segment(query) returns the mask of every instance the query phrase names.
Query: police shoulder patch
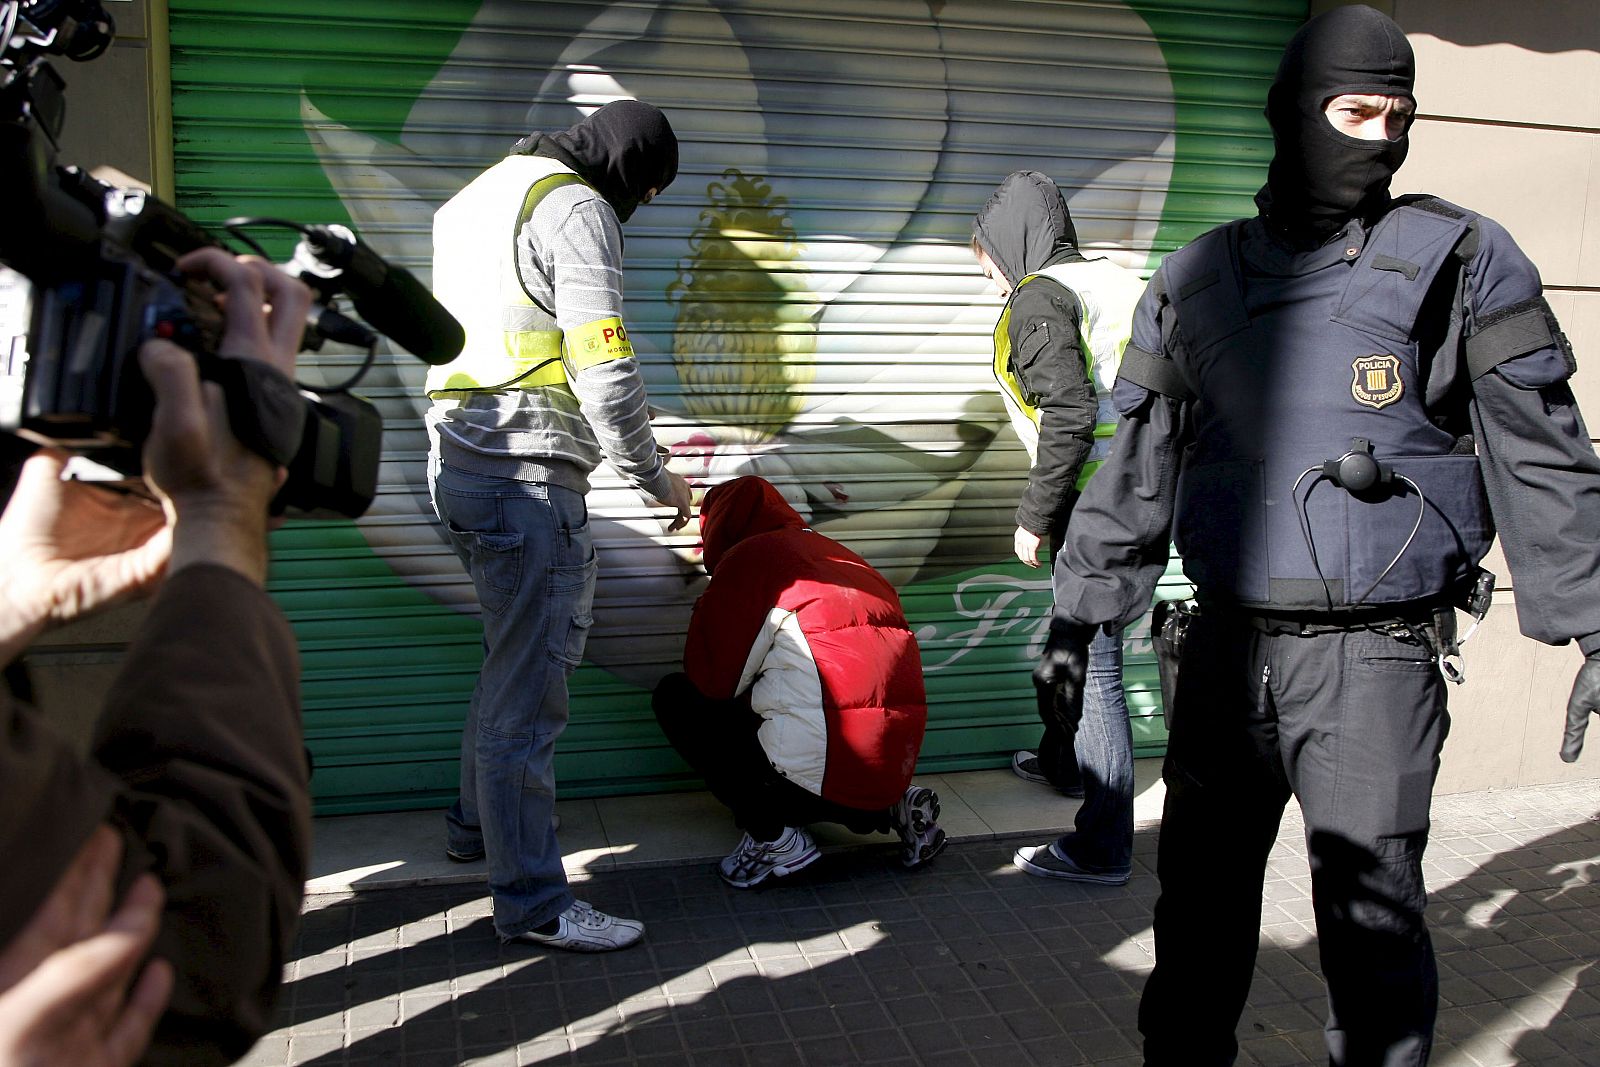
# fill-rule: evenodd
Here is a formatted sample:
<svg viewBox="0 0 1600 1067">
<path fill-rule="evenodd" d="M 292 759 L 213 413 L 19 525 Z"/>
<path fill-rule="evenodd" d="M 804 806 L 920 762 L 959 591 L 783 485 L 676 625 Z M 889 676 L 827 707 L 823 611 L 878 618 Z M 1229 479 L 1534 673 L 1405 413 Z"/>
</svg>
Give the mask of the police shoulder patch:
<svg viewBox="0 0 1600 1067">
<path fill-rule="evenodd" d="M 1403 396 L 1404 388 L 1399 358 L 1391 354 L 1375 354 L 1356 358 L 1351 365 L 1353 373 L 1351 391 L 1354 398 L 1358 403 L 1376 409 L 1381 409 L 1399 400 Z"/>
</svg>

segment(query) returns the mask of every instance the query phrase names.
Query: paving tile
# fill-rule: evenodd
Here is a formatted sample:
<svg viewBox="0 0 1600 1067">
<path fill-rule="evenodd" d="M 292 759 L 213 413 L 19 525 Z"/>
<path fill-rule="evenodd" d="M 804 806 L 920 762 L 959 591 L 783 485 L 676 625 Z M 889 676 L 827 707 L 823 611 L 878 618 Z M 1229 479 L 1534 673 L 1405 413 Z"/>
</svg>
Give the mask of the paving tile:
<svg viewBox="0 0 1600 1067">
<path fill-rule="evenodd" d="M 287 1063 L 292 1064 L 306 1064 L 318 1059 L 339 1055 L 344 1046 L 346 1036 L 342 1032 L 312 1034 L 301 1037 L 290 1037 Z"/>
<path fill-rule="evenodd" d="M 263 1037 L 254 1044 L 250 1050 L 238 1063 L 239 1067 L 272 1067 L 286 1063 L 288 1058 L 290 1037 L 284 1032 L 274 1032 Z"/>
<path fill-rule="evenodd" d="M 635 1055 L 679 1053 L 684 1047 L 683 1033 L 670 1012 L 637 1022 L 630 1021 L 624 1024 L 621 1031 L 625 1036 L 627 1045 Z"/>
<path fill-rule="evenodd" d="M 974 1067 L 978 1062 L 969 1051 L 957 1048 L 928 1054 L 922 1060 L 924 1067 Z"/>
<path fill-rule="evenodd" d="M 782 1044 L 763 1044 L 745 1050 L 751 1067 L 805 1067 L 809 1062 L 797 1046 L 787 1043 Z"/>
</svg>

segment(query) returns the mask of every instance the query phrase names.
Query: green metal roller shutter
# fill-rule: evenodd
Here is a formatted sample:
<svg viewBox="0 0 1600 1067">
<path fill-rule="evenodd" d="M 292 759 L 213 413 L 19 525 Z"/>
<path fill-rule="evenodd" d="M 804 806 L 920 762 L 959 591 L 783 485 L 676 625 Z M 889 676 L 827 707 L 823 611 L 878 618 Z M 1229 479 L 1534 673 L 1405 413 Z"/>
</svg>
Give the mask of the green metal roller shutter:
<svg viewBox="0 0 1600 1067">
<path fill-rule="evenodd" d="M 375 249 L 427 277 L 431 211 L 529 128 L 562 128 L 605 99 L 636 95 L 666 109 L 683 143 L 679 180 L 627 226 L 628 321 L 658 411 L 657 434 L 683 472 L 706 481 L 757 472 L 781 487 L 818 528 L 857 549 L 894 580 L 921 641 L 932 709 L 922 771 L 994 766 L 1038 737 L 1027 674 L 1049 616 L 1048 577 L 1006 561 L 1027 459 L 1004 419 L 988 370 L 990 332 L 999 307 L 966 248 L 971 215 L 1006 172 L 1030 167 L 1053 175 L 1068 193 L 1083 244 L 1145 269 L 1198 231 L 1252 209 L 1271 146 L 1259 111 L 1279 50 L 1306 13 L 1303 0 L 1219 0 L 1155 3 L 816 0 L 801 10 L 777 0 L 601 3 L 422 0 L 273 1 L 171 0 L 176 185 L 179 206 L 208 224 L 236 214 L 353 224 Z M 271 587 L 301 638 L 308 743 L 316 756 L 318 809 L 328 813 L 441 804 L 453 791 L 459 728 L 481 654 L 471 586 L 429 520 L 419 402 L 422 364 L 388 353 L 361 388 L 386 418 L 380 499 L 359 523 L 296 523 L 277 533 Z M 691 533 L 677 536 L 606 468 L 589 498 L 602 568 L 589 660 L 572 681 L 574 715 L 557 760 L 564 796 L 669 788 L 689 781 L 649 716 L 647 686 L 676 662 L 697 582 Z M 1158 752 L 1164 739 L 1145 623 L 1129 631 L 1126 678 L 1141 752 Z M 307 357 L 306 378 L 342 376 L 356 359 L 334 352 Z M 1175 567 L 1158 596 L 1183 592 Z"/>
</svg>

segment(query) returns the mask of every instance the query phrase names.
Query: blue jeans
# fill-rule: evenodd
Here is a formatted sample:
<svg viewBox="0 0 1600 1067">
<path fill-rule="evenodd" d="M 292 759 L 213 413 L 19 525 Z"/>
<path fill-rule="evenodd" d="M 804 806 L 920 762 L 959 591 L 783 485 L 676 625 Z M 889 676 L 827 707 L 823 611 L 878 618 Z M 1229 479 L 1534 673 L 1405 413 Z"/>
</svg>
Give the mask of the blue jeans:
<svg viewBox="0 0 1600 1067">
<path fill-rule="evenodd" d="M 1075 818 L 1075 829 L 1057 840 L 1058 849 L 1083 869 L 1101 872 L 1121 872 L 1131 870 L 1134 782 L 1131 726 L 1122 681 L 1122 636 L 1098 630 L 1090 644 L 1081 716 L 1074 743 L 1085 796 Z"/>
<path fill-rule="evenodd" d="M 449 539 L 472 578 L 482 609 L 484 659 L 461 740 L 460 794 L 447 816 L 447 843 L 454 852 L 486 851 L 496 931 L 506 939 L 552 920 L 573 903 L 552 821 L 555 800 L 554 747 L 568 720 L 567 679 L 580 662 L 590 626 L 596 567 L 584 496 L 564 487 L 466 473 L 440 464 L 432 484 L 435 508 Z"/>
</svg>

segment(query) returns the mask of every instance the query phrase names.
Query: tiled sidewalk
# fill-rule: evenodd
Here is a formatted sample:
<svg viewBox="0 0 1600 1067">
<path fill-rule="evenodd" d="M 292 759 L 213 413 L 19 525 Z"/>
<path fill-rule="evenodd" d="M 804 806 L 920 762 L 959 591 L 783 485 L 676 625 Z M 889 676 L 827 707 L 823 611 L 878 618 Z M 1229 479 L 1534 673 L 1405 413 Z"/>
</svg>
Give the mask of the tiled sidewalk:
<svg viewBox="0 0 1600 1067">
<path fill-rule="evenodd" d="M 1138 833 L 1135 880 L 1121 890 L 1040 881 L 1010 867 L 1011 842 L 983 836 L 954 844 L 927 871 L 900 872 L 890 847 L 836 849 L 793 883 L 742 894 L 722 887 L 707 863 L 600 871 L 578 887 L 597 906 L 646 920 L 648 939 L 635 950 L 595 957 L 498 945 L 481 883 L 386 888 L 313 897 L 289 972 L 279 1029 L 259 1042 L 246 1063 L 876 1065 L 1137 1064 L 1137 995 L 1150 964 L 1155 832 L 1147 826 Z M 1572 1067 L 1600 1062 L 1600 822 L 1600 781 L 1554 787 L 1457 795 L 1436 799 L 1428 873 L 1443 992 L 1435 1065 Z M 1320 1026 L 1322 996 L 1298 813 L 1291 809 L 1270 867 L 1258 974 L 1240 1030 L 1245 1065 L 1325 1063 Z"/>
</svg>

